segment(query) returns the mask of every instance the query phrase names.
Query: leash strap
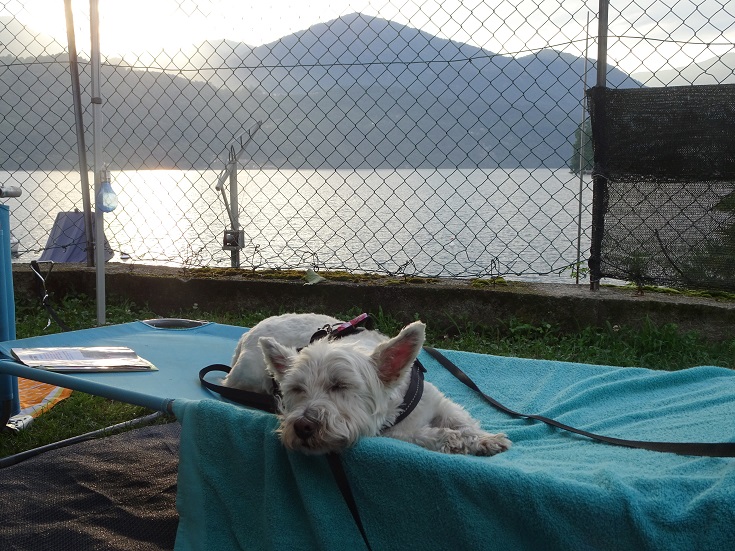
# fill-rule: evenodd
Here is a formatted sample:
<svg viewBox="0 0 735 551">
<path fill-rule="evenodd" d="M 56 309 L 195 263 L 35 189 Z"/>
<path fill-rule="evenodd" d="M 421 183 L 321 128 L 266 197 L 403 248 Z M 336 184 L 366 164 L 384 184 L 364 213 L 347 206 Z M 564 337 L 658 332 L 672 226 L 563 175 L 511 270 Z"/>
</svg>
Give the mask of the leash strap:
<svg viewBox="0 0 735 551">
<path fill-rule="evenodd" d="M 610 444 L 627 447 L 636 448 L 668 453 L 674 453 L 683 455 L 717 457 L 735 457 L 735 442 L 711 443 L 667 442 L 656 442 L 621 439 L 600 435 L 576 428 L 546 417 L 521 413 L 515 411 L 501 404 L 480 390 L 471 378 L 452 362 L 434 348 L 426 347 L 423 349 L 464 384 L 478 393 L 488 402 L 497 409 L 512 416 L 540 421 L 557 428 Z"/>
<path fill-rule="evenodd" d="M 274 395 L 263 394 L 230 387 L 223 386 L 206 380 L 205 377 L 208 373 L 215 372 L 222 372 L 227 375 L 231 370 L 230 366 L 222 364 L 212 364 L 200 370 L 199 375 L 200 383 L 209 390 L 215 392 L 228 399 L 243 405 L 271 413 L 276 413 L 276 401 Z"/>
<path fill-rule="evenodd" d="M 343 498 L 349 509 L 361 535 L 368 551 L 372 551 L 368 538 L 360 517 L 358 508 L 349 484 L 348 478 L 338 454 L 334 453 L 328 453 L 326 457 L 334 478 L 338 486 Z"/>
</svg>

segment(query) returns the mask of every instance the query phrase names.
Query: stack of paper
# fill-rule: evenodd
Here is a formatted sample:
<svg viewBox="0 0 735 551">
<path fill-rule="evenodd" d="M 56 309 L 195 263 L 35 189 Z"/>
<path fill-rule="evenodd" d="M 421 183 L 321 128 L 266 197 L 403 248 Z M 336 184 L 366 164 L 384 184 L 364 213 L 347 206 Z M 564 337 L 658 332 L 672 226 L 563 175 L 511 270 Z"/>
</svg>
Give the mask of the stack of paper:
<svg viewBox="0 0 735 551">
<path fill-rule="evenodd" d="M 11 351 L 17 360 L 28 366 L 50 371 L 63 372 L 109 372 L 132 371 L 153 371 L 158 370 L 153 364 L 137 355 L 132 349 L 125 347 L 59 347 L 37 348 L 12 348 Z"/>
</svg>

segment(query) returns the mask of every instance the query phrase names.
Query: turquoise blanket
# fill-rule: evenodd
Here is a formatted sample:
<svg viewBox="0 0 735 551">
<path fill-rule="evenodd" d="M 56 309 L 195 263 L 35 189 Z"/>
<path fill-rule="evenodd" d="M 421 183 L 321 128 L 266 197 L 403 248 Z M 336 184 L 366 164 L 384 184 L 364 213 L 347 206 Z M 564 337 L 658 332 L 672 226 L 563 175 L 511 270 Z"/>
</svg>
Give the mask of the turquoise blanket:
<svg viewBox="0 0 735 551">
<path fill-rule="evenodd" d="M 735 547 L 735 459 L 688 457 L 612 446 L 554 429 L 540 423 L 511 417 L 494 410 L 426 354 L 421 355 L 427 379 L 464 406 L 490 431 L 505 431 L 515 444 L 510 451 L 488 458 L 443 455 L 388 438 L 365 438 L 342 457 L 373 550 L 437 549 L 570 550 L 655 550 L 730 549 Z M 278 424 L 272 415 L 213 400 L 192 401 L 176 400 L 174 410 L 183 427 L 177 503 L 180 519 L 176 549 L 209 551 L 246 549 L 303 550 L 326 549 L 347 550 L 364 549 L 364 544 L 323 457 L 309 457 L 284 450 L 273 431 Z M 735 371 L 714 367 L 699 367 L 678 372 L 669 372 L 520 359 L 445 351 L 446 356 L 469 374 L 486 393 L 519 412 L 540 414 L 592 432 L 628 439 L 670 441 L 735 441 Z"/>
</svg>

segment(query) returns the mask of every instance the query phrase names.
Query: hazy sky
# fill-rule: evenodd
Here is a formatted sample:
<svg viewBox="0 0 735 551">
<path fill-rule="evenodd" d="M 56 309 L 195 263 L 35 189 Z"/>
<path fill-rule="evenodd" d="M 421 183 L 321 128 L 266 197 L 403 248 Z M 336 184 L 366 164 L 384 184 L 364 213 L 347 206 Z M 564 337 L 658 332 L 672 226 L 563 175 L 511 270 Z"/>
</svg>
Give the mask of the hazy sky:
<svg viewBox="0 0 735 551">
<path fill-rule="evenodd" d="M 363 0 L 277 0 L 269 2 L 245 2 L 238 0 L 99 0 L 101 18 L 104 25 L 102 36 L 103 47 L 112 53 L 175 46 L 215 38 L 226 38 L 256 45 L 273 41 L 288 34 L 305 29 L 317 22 L 324 22 L 349 13 L 357 12 L 383 17 L 453 39 L 484 46 L 489 41 L 499 44 L 513 39 L 512 27 L 525 34 L 524 39 L 529 38 L 533 28 L 547 27 L 546 34 L 557 34 L 560 26 L 567 26 L 576 16 L 578 20 L 573 34 L 578 34 L 587 19 L 584 3 L 578 0 L 566 0 L 564 10 L 559 10 L 559 0 L 547 1 L 549 18 L 538 11 L 537 2 L 524 0 L 510 2 L 474 0 L 409 0 L 372 2 Z M 65 37 L 63 0 L 13 0 L 5 4 L 12 10 L 12 4 L 22 5 L 18 13 L 25 12 L 24 23 L 55 37 Z M 78 28 L 82 31 L 80 22 L 88 16 L 88 2 L 76 0 L 73 4 Z M 533 14 L 537 20 L 533 25 L 523 14 Z"/>
<path fill-rule="evenodd" d="M 590 35 L 597 35 L 597 0 L 396 0 L 278 0 L 251 2 L 236 0 L 99 0 L 101 19 L 101 48 L 107 56 L 122 56 L 127 52 L 156 52 L 162 49 L 177 49 L 209 39 L 225 38 L 255 46 L 269 42 L 317 23 L 355 12 L 378 16 L 417 28 L 442 37 L 472 44 L 501 54 L 526 53 L 529 49 L 550 46 L 578 55 L 583 55 L 587 14 L 591 13 Z M 678 29 L 675 37 L 681 40 L 735 42 L 735 13 L 727 14 L 721 0 L 613 0 L 610 12 L 616 23 L 610 32 L 621 35 L 644 34 L 657 38 L 667 37 L 671 29 Z M 658 41 L 642 43 L 633 40 L 620 45 L 611 40 L 611 58 L 631 71 L 644 69 L 635 66 L 644 60 L 647 69 L 657 68 L 668 62 L 684 65 L 692 58 L 703 59 L 734 50 L 732 44 L 708 49 L 704 46 L 689 46 L 684 54 L 679 47 Z M 34 30 L 51 35 L 64 45 L 66 40 L 63 0 L 8 0 L 0 8 L 0 15 L 13 15 Z M 89 1 L 73 0 L 78 49 L 88 51 L 88 23 Z M 622 59 L 634 45 L 637 61 Z M 596 58 L 594 47 L 589 56 Z M 670 13 L 672 4 L 676 12 Z"/>
</svg>

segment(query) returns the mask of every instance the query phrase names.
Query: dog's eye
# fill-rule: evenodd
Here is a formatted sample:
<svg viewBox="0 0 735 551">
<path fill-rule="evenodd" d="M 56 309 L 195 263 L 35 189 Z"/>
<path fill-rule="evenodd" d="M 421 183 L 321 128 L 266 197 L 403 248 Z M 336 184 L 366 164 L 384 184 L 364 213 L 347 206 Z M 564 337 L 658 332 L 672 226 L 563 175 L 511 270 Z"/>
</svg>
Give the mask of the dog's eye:
<svg viewBox="0 0 735 551">
<path fill-rule="evenodd" d="M 340 381 L 335 381 L 330 384 L 329 390 L 333 392 L 337 392 L 346 390 L 350 387 L 347 383 Z"/>
<path fill-rule="evenodd" d="M 304 394 L 306 391 L 304 387 L 300 385 L 293 385 L 289 390 L 291 393 L 296 394 Z"/>
</svg>

